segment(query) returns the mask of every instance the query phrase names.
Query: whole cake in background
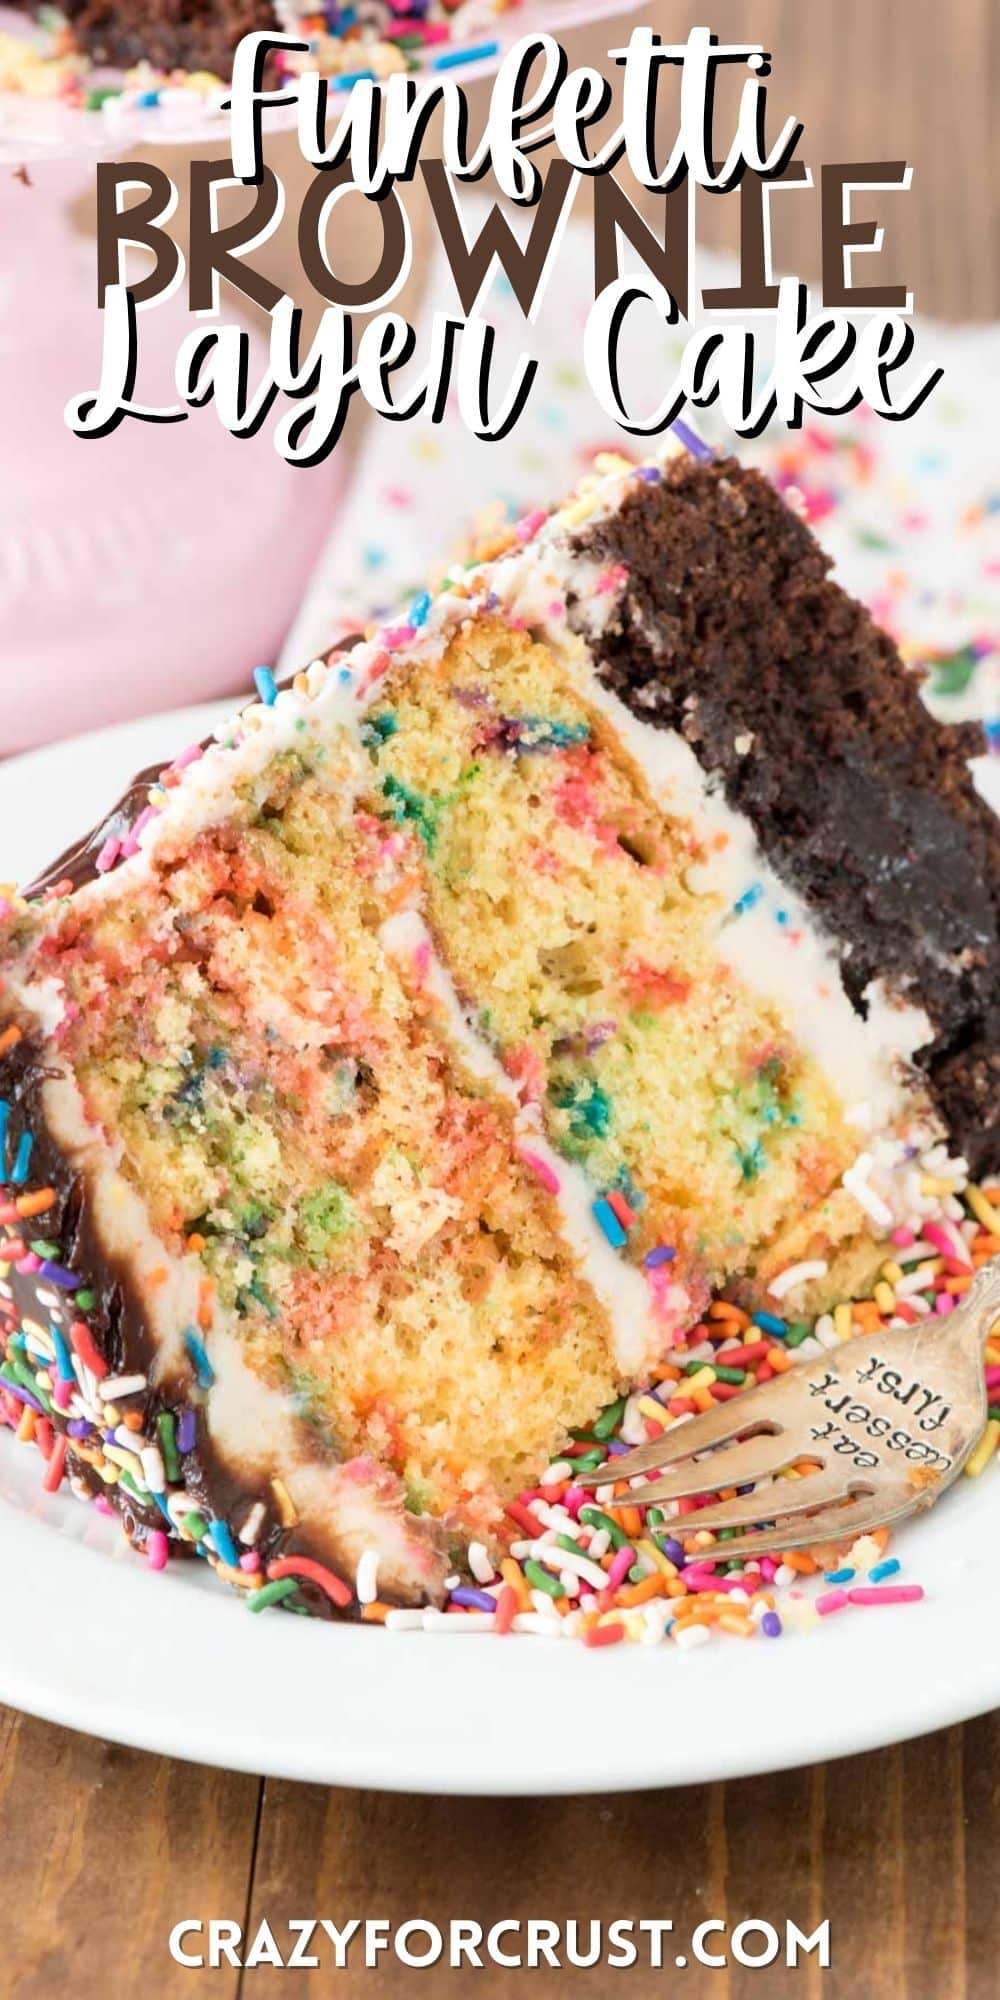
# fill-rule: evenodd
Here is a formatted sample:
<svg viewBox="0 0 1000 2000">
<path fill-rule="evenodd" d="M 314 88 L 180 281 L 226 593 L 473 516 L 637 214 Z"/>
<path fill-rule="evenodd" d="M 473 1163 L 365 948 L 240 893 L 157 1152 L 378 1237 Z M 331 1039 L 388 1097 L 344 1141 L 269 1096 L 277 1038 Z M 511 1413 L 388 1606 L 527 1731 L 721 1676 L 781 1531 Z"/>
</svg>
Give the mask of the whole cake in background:
<svg viewBox="0 0 1000 2000">
<path fill-rule="evenodd" d="M 57 10 L 35 4 L 35 0 L 14 0 L 14 4 L 51 27 L 61 18 L 71 29 L 74 46 L 90 55 L 97 64 L 128 68 L 145 60 L 163 70 L 206 71 L 224 78 L 228 75 L 233 51 L 241 35 L 258 28 L 279 27 L 274 8 L 253 0 L 232 0 L 232 4 L 215 4 L 213 0 L 166 0 L 155 8 L 128 4 L 128 0 L 62 0 Z"/>
<path fill-rule="evenodd" d="M 267 674 L 231 729 L 138 782 L 98 829 L 10 908 L 0 969 L 0 1178 L 8 1181 L 5 1296 L 19 1381 L 40 1383 L 76 1487 L 117 1505 L 135 1541 L 192 1545 L 240 1582 L 240 1563 L 321 1579 L 323 1608 L 356 1609 L 358 1565 L 376 1564 L 385 1603 L 439 1602 L 465 1545 L 501 1553 L 506 1505 L 602 1407 L 648 1380 L 715 1308 L 808 1320 L 874 1282 L 893 1232 L 936 1231 L 957 1256 L 954 1186 L 1000 1166 L 1000 824 L 978 797 L 967 766 L 979 732 L 936 725 L 889 641 L 833 582 L 811 533 L 765 480 L 692 444 L 651 465 L 607 457 L 561 510 L 530 515 L 440 589 L 276 689 Z"/>
<path fill-rule="evenodd" d="M 36 4 L 36 0 L 9 0 L 20 11 L 34 17 L 49 39 L 40 53 L 0 36 L 0 88 L 65 93 L 92 84 L 99 100 L 107 92 L 104 70 L 133 75 L 137 87 L 146 89 L 159 78 L 190 79 L 197 87 L 227 82 L 236 45 L 249 32 L 271 30 L 309 43 L 309 55 L 278 53 L 270 60 L 271 71 L 317 68 L 328 74 L 387 76 L 434 60 L 436 50 L 452 41 L 456 17 L 462 15 L 461 32 L 466 40 L 506 10 L 506 0 L 354 0 L 312 8 L 282 0 L 166 0 L 152 9 L 123 0 L 63 0 L 60 8 Z"/>
</svg>

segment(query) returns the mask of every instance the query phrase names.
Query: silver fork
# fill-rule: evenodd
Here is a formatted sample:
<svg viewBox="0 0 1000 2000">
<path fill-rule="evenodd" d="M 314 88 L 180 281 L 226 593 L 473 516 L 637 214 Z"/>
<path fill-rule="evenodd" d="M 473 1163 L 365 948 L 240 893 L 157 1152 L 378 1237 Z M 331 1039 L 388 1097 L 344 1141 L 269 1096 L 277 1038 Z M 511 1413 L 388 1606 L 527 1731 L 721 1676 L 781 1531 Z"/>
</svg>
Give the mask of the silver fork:
<svg viewBox="0 0 1000 2000">
<path fill-rule="evenodd" d="M 642 1484 L 600 1502 L 607 1508 L 661 1504 L 730 1487 L 755 1489 L 682 1516 L 684 1532 L 744 1530 L 703 1554 L 706 1560 L 760 1555 L 800 1546 L 852 1540 L 862 1533 L 898 1522 L 934 1503 L 959 1475 L 988 1420 L 982 1349 L 1000 1313 L 1000 1257 L 981 1269 L 961 1304 L 946 1317 L 849 1341 L 700 1417 L 679 1421 L 661 1437 L 580 1477 L 579 1484 L 593 1488 L 643 1477 Z M 776 1476 L 800 1460 L 817 1466 L 795 1479 Z M 661 1479 L 644 1477 L 689 1462 Z"/>
</svg>

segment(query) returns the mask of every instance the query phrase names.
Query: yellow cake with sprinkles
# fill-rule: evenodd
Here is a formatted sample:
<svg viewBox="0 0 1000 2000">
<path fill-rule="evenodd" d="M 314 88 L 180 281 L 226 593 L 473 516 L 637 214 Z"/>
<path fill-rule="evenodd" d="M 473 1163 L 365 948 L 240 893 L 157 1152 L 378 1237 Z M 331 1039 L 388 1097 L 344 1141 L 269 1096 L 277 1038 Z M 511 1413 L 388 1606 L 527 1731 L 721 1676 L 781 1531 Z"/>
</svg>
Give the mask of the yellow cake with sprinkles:
<svg viewBox="0 0 1000 2000">
<path fill-rule="evenodd" d="M 573 1481 L 582 1469 L 858 1330 L 947 1311 L 1000 1240 L 1000 1032 L 998 827 L 969 774 L 978 735 L 934 723 L 890 642 L 836 585 L 809 530 L 765 480 L 684 435 L 654 464 L 604 456 L 564 507 L 529 515 L 388 622 L 315 661 L 282 688 L 260 668 L 255 698 L 214 738 L 137 780 L 100 826 L 0 913 L 0 1416 L 42 1450 L 45 1483 L 115 1509 L 155 1569 L 182 1551 L 208 1561 L 258 1609 L 271 1605 L 399 1622 L 458 1615 L 500 1629 L 572 1621 L 583 1636 L 672 1627 L 699 1574 L 679 1523 L 627 1506 L 617 1528 Z"/>
</svg>

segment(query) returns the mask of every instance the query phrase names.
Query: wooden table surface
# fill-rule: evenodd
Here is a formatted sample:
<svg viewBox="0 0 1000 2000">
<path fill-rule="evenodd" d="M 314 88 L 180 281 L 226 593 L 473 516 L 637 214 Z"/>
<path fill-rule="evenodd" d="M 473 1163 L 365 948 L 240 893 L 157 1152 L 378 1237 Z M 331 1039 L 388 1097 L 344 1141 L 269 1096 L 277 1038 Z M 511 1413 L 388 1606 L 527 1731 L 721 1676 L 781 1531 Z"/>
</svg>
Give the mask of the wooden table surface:
<svg viewBox="0 0 1000 2000">
<path fill-rule="evenodd" d="M 602 1994 L 625 1983 L 638 2000 L 675 1989 L 692 2000 L 823 1993 L 877 2000 L 969 2000 L 1000 1994 L 997 1856 L 1000 1852 L 1000 1718 L 992 1716 L 903 1747 L 799 1772 L 711 1787 L 597 1799 L 493 1803 L 348 1792 L 234 1775 L 133 1752 L 0 1710 L 0 1867 L 6 1976 L 0 1990 L 21 2000 L 51 2000 L 71 1987 L 77 2000 L 170 2000 L 195 1990 L 235 1996 L 241 1977 L 232 1969 L 195 1975 L 171 1964 L 166 1937 L 180 1917 L 224 1916 L 281 1925 L 290 1915 L 448 1917 L 671 1915 L 679 1928 L 702 1917 L 831 1920 L 833 1970 L 633 1972 L 480 1971 L 471 1989 L 485 2000 L 519 1992 L 529 1975 L 538 1996 L 554 1989 Z M 905 274 L 923 311 L 950 318 L 1000 316 L 997 221 L 1000 31 L 995 0 L 770 0 L 713 0 L 712 6 L 665 3 L 649 10 L 677 40 L 699 19 L 726 35 L 749 34 L 773 48 L 781 105 L 805 119 L 808 160 L 907 157 L 915 164 L 914 189 L 887 210 L 887 269 Z M 468 1974 L 436 1969 L 417 1974 L 387 1967 L 339 1974 L 343 1995 L 418 1992 L 426 1999 L 467 1990 Z M 251 1994 L 325 1991 L 331 1974 L 257 1972 L 243 1976 Z M 816 276 L 815 220 L 800 209 L 789 224 L 788 251 L 804 274 Z M 705 217 L 704 236 L 724 242 L 732 235 L 732 204 L 721 203 Z M 599 40 L 592 31 L 575 41 L 573 54 L 592 59 Z"/>
</svg>

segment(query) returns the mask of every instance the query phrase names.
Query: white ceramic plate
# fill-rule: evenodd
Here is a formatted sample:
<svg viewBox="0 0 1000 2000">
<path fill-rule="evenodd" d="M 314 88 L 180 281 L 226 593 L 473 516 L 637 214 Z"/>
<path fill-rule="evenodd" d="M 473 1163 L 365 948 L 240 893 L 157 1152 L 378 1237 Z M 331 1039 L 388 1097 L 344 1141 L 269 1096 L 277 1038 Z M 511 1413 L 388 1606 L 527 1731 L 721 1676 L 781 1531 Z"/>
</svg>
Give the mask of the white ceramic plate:
<svg viewBox="0 0 1000 2000">
<path fill-rule="evenodd" d="M 5 1608 L 0 1634 L 0 1699 L 61 1723 L 151 1750 L 296 1779 L 432 1792 L 551 1793 L 673 1784 L 747 1774 L 856 1752 L 950 1724 L 1000 1704 L 1000 1485 L 995 1469 L 960 1486 L 935 1513 L 896 1538 L 906 1578 L 926 1585 L 925 1601 L 896 1608 L 844 1611 L 808 1635 L 747 1642 L 721 1639 L 694 1653 L 624 1646 L 595 1653 L 572 1643 L 471 1634 L 396 1634 L 269 1615 L 249 1618 L 244 1604 L 190 1563 L 154 1575 L 129 1549 L 113 1523 L 72 1500 L 42 1495 L 40 1459 L 5 1432 L 0 1438 L 0 1510 Z M 204 707 L 133 723 L 22 757 L 0 768 L 0 876 L 26 880 L 101 811 L 134 771 L 205 733 L 221 710 Z"/>
</svg>

